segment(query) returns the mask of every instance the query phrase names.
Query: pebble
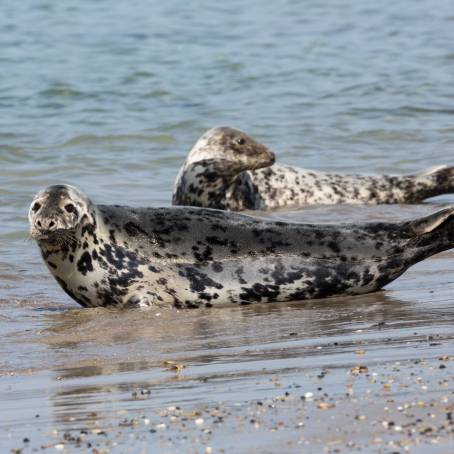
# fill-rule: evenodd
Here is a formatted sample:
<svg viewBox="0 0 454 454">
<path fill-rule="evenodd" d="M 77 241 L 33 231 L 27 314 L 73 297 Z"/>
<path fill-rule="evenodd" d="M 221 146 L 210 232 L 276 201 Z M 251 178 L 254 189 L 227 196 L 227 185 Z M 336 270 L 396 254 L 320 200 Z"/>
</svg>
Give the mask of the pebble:
<svg viewBox="0 0 454 454">
<path fill-rule="evenodd" d="M 317 406 L 318 406 L 318 408 L 323 410 L 330 409 L 335 407 L 335 404 L 331 403 L 324 402 L 320 402 Z"/>
<path fill-rule="evenodd" d="M 367 373 L 368 372 L 368 368 L 365 366 L 355 366 L 350 369 L 350 373 L 353 375 L 358 375 L 363 373 Z"/>
</svg>

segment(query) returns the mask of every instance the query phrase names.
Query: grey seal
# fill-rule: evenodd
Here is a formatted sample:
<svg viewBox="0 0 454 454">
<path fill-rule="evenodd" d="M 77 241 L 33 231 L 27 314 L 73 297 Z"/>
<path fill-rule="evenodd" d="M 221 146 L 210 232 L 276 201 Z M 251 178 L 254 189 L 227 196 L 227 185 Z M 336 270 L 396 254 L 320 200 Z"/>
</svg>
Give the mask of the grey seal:
<svg viewBox="0 0 454 454">
<path fill-rule="evenodd" d="M 363 294 L 377 290 L 398 277 L 413 264 L 425 258 L 454 246 L 454 206 L 419 219 L 396 223 L 372 223 L 349 225 L 316 225 L 265 220 L 226 211 L 191 207 L 139 208 L 113 205 L 95 205 L 84 193 L 72 186 L 56 185 L 42 190 L 35 196 L 29 211 L 32 238 L 36 240 L 49 270 L 67 294 L 83 306 L 146 307 L 156 305 L 172 305 L 176 307 L 196 307 L 232 303 L 239 304 L 310 299 L 348 294 Z"/>
<path fill-rule="evenodd" d="M 440 166 L 425 171 L 416 175 L 404 175 L 400 176 L 382 175 L 373 176 L 337 174 L 310 170 L 286 165 L 274 164 L 274 154 L 243 132 L 230 127 L 216 127 L 203 134 L 193 147 L 179 171 L 174 186 L 172 205 L 188 205 L 237 211 L 248 210 L 262 210 L 318 204 L 359 203 L 368 204 L 416 203 L 433 196 L 454 192 L 454 167 Z"/>
</svg>

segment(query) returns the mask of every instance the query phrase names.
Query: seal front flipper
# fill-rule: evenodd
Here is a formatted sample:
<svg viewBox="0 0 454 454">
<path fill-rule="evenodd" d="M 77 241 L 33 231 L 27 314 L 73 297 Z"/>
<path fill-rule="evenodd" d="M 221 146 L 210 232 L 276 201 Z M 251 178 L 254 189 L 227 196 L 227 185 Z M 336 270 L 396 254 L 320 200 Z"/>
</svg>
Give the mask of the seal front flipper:
<svg viewBox="0 0 454 454">
<path fill-rule="evenodd" d="M 178 205 L 198 206 L 225 209 L 228 209 L 227 193 L 235 180 L 244 169 L 224 159 L 205 159 L 191 163 L 186 163 L 180 172 L 175 183 L 174 193 L 172 199 L 172 205 Z"/>
<path fill-rule="evenodd" d="M 125 309 L 138 308 L 138 309 L 151 308 L 159 306 L 159 302 L 157 301 L 156 297 L 149 295 L 134 294 L 126 301 Z"/>
</svg>

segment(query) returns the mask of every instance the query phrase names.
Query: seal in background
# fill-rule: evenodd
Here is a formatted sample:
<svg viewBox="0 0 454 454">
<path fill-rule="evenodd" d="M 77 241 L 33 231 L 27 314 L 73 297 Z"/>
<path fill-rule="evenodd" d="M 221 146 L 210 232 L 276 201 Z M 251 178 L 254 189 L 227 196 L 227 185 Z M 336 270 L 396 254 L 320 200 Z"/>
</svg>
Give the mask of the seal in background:
<svg viewBox="0 0 454 454">
<path fill-rule="evenodd" d="M 275 164 L 273 153 L 243 132 L 229 127 L 217 127 L 208 131 L 197 141 L 180 170 L 175 182 L 173 201 L 173 205 L 189 205 L 238 211 L 245 210 L 262 210 L 318 204 L 358 203 L 367 204 L 415 203 L 434 196 L 454 192 L 454 167 L 441 166 L 427 170 L 420 174 L 398 176 L 382 175 L 374 176 L 334 174 Z"/>
</svg>

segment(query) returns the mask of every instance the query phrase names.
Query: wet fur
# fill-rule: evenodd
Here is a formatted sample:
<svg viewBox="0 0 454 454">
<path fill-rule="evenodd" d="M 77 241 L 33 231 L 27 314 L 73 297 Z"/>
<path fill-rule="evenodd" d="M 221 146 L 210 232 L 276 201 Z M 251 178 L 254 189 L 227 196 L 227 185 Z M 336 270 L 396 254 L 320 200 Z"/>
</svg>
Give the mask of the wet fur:
<svg viewBox="0 0 454 454">
<path fill-rule="evenodd" d="M 57 223 L 62 215 L 60 207 L 69 200 L 86 206 L 81 211 L 82 215 L 71 230 L 76 241 L 57 246 L 38 240 L 43 257 L 49 269 L 63 289 L 83 307 L 110 306 L 120 307 L 166 305 L 188 308 L 230 303 L 243 304 L 262 302 L 300 300 L 348 294 L 361 294 L 377 290 L 398 277 L 411 265 L 433 254 L 454 247 L 454 207 L 414 221 L 395 223 L 376 223 L 348 225 L 316 225 L 268 221 L 218 210 L 184 207 L 162 208 L 133 208 L 122 206 L 93 205 L 78 189 L 56 186 L 41 192 L 37 197 L 42 203 L 47 222 L 53 218 Z M 31 229 L 41 217 L 39 212 L 30 214 Z M 64 218 L 63 223 L 72 224 Z"/>
</svg>

